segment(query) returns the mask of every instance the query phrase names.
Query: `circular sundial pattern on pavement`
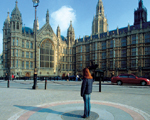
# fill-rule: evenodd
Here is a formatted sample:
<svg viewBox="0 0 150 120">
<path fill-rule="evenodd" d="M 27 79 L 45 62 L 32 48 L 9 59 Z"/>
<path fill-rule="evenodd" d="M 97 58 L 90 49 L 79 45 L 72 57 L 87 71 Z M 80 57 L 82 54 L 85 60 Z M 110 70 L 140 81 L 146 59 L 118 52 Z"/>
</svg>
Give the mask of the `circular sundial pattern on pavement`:
<svg viewBox="0 0 150 120">
<path fill-rule="evenodd" d="M 9 120 L 34 120 L 32 119 L 47 120 L 53 119 L 60 120 L 76 120 L 85 119 L 81 117 L 83 115 L 84 105 L 83 101 L 61 101 L 63 102 L 58 102 L 41 105 L 39 105 L 35 107 L 31 106 L 33 107 L 21 106 L 15 106 L 20 108 L 22 108 L 20 109 L 27 108 L 21 112 L 20 112 L 11 117 Z M 146 113 L 138 109 L 126 105 L 109 102 L 101 101 L 91 101 L 91 117 L 88 118 L 88 120 L 130 120 L 149 120 L 150 116 Z"/>
<path fill-rule="evenodd" d="M 83 120 L 82 115 L 83 117 L 84 111 L 82 110 L 77 110 L 73 111 L 67 112 L 61 115 L 61 118 L 64 120 Z M 89 120 L 97 120 L 99 117 L 100 116 L 96 113 L 92 111 L 91 110 L 90 117 L 86 118 Z"/>
</svg>

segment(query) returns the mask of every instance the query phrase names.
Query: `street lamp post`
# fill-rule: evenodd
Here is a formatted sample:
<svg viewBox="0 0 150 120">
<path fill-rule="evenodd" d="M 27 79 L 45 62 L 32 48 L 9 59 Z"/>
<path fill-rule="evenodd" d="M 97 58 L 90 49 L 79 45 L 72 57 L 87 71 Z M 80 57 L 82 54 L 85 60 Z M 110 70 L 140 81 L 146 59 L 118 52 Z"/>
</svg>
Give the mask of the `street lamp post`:
<svg viewBox="0 0 150 120">
<path fill-rule="evenodd" d="M 39 3 L 39 0 L 32 0 L 33 4 L 33 7 L 35 7 L 35 20 L 34 27 L 35 41 L 35 62 L 34 75 L 34 79 L 33 77 L 34 81 L 34 86 L 33 84 L 32 89 L 37 89 L 37 73 L 36 60 L 36 36 L 37 26 L 37 22 L 36 17 L 37 7 Z"/>
</svg>

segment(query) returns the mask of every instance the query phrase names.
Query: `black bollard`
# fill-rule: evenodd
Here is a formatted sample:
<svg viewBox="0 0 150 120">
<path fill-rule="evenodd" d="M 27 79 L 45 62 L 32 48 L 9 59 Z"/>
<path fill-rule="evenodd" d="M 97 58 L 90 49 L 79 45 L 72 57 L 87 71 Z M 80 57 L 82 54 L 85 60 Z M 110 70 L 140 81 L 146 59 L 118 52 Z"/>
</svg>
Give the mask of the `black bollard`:
<svg viewBox="0 0 150 120">
<path fill-rule="evenodd" d="M 7 83 L 7 88 L 9 88 L 9 79 Z"/>
<path fill-rule="evenodd" d="M 100 77 L 99 84 L 99 92 L 101 92 L 101 79 Z"/>
<path fill-rule="evenodd" d="M 45 80 L 45 91 L 47 88 L 47 80 Z"/>
</svg>

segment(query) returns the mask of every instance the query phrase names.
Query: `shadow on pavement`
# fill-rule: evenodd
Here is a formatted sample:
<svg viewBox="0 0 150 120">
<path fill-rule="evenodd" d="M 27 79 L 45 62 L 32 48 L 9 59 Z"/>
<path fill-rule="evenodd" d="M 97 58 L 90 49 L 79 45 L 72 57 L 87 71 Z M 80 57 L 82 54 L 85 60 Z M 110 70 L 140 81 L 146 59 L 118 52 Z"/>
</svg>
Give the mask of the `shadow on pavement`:
<svg viewBox="0 0 150 120">
<path fill-rule="evenodd" d="M 30 113 L 30 111 L 33 112 L 39 112 L 43 113 L 43 112 L 45 113 L 49 113 L 61 115 L 68 117 L 82 118 L 82 117 L 79 113 L 79 115 L 72 113 L 66 113 L 57 111 L 47 108 L 42 107 L 38 107 L 26 106 L 14 105 L 14 106 L 24 110 L 28 110 Z"/>
</svg>

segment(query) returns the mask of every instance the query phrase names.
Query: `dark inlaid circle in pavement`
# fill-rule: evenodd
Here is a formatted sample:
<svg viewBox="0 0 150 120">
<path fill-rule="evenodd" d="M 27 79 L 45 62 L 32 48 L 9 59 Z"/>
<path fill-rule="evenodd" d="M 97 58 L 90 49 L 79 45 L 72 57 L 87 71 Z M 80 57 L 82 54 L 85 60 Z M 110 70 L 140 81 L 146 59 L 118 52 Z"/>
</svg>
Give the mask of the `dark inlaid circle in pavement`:
<svg viewBox="0 0 150 120">
<path fill-rule="evenodd" d="M 73 111 L 67 112 L 63 114 L 62 114 L 61 118 L 64 120 L 81 120 L 85 119 L 83 118 L 82 117 L 84 113 L 84 111 L 80 110 L 75 110 L 77 111 Z M 90 115 L 91 116 L 86 119 L 88 120 L 97 120 L 99 117 L 100 116 L 96 113 L 91 111 Z"/>
</svg>

